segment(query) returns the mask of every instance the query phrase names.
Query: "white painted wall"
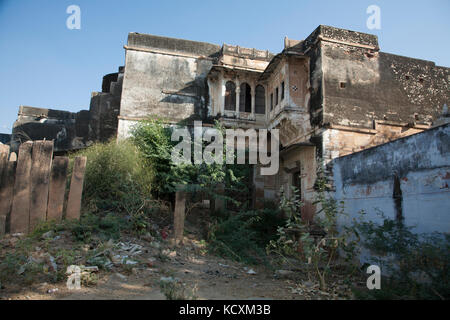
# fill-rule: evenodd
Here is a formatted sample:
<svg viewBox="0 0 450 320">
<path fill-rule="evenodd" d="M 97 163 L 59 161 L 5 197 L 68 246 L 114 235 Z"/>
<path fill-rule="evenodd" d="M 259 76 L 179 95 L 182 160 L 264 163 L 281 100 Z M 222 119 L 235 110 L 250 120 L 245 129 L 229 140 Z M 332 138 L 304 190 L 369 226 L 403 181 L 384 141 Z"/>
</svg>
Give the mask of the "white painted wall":
<svg viewBox="0 0 450 320">
<path fill-rule="evenodd" d="M 394 218 L 396 214 L 393 197 L 394 177 L 394 171 L 399 176 L 403 199 L 402 203 L 404 223 L 409 226 L 415 226 L 414 231 L 418 233 L 441 232 L 450 233 L 450 124 L 436 128 L 347 156 L 332 160 L 335 191 L 334 195 L 338 201 L 344 200 L 346 210 L 350 218 L 357 217 L 359 212 L 363 209 L 367 214 L 366 218 L 380 223 L 381 219 L 376 212 L 381 211 L 388 217 Z M 339 221 L 340 225 L 349 223 L 349 219 Z"/>
</svg>

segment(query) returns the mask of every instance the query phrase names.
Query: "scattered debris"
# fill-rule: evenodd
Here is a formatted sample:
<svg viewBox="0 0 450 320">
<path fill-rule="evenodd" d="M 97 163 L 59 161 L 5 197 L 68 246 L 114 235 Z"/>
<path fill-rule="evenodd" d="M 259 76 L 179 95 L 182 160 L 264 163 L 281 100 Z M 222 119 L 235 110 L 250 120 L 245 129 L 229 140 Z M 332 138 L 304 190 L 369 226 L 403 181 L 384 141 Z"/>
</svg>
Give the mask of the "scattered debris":
<svg viewBox="0 0 450 320">
<path fill-rule="evenodd" d="M 122 280 L 126 281 L 127 279 L 127 277 L 119 273 L 115 273 L 116 276 Z"/>
<path fill-rule="evenodd" d="M 47 290 L 47 293 L 52 294 L 50 293 L 54 293 L 60 290 L 58 288 L 54 288 L 52 289 Z"/>
<path fill-rule="evenodd" d="M 275 277 L 282 278 L 289 278 L 294 276 L 295 274 L 295 272 L 290 270 L 276 270 L 275 275 Z"/>
<path fill-rule="evenodd" d="M 168 228 L 166 227 L 162 229 L 161 232 L 161 236 L 163 240 L 166 240 L 168 236 Z"/>
<path fill-rule="evenodd" d="M 46 256 L 48 259 L 48 264 L 50 265 L 53 272 L 57 272 L 58 268 L 56 263 L 54 257 L 47 253 Z"/>
<path fill-rule="evenodd" d="M 176 251 L 172 251 L 168 249 L 166 249 L 162 251 L 162 254 L 171 258 L 172 258 L 176 257 L 177 253 Z"/>
<path fill-rule="evenodd" d="M 159 242 L 154 241 L 150 243 L 150 246 L 156 249 L 160 249 L 161 246 Z"/>
<path fill-rule="evenodd" d="M 82 284 L 86 286 L 93 285 L 91 284 L 96 284 L 98 279 L 96 275 L 94 277 L 94 273 L 96 273 L 100 270 L 97 266 L 71 265 L 67 268 L 66 273 L 68 276 L 67 282 L 68 286 L 74 282 L 72 281 L 78 282 L 78 287 Z M 79 288 L 74 287 L 79 290 Z"/>
<path fill-rule="evenodd" d="M 166 277 L 162 276 L 161 278 L 160 276 L 160 282 L 177 282 L 181 279 L 170 277 Z"/>
<path fill-rule="evenodd" d="M 125 251 L 128 252 L 129 255 L 136 255 L 142 253 L 141 248 L 142 250 L 142 246 L 138 244 L 126 243 L 124 243 L 120 242 L 117 246 L 119 247 L 121 251 Z"/>
<path fill-rule="evenodd" d="M 47 232 L 43 234 L 42 233 L 42 238 L 45 239 L 50 239 L 54 237 L 54 232 L 51 230 Z"/>
</svg>

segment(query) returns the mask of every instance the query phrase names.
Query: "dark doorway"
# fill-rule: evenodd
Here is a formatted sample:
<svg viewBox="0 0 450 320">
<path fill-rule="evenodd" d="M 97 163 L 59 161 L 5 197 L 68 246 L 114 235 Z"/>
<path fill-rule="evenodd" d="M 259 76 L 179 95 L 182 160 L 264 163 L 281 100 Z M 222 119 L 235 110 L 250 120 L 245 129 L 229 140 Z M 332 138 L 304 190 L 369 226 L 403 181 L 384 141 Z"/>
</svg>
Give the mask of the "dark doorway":
<svg viewBox="0 0 450 320">
<path fill-rule="evenodd" d="M 225 101 L 225 110 L 230 110 L 235 111 L 236 109 L 236 86 L 232 81 L 228 81 L 226 84 Z"/>
</svg>

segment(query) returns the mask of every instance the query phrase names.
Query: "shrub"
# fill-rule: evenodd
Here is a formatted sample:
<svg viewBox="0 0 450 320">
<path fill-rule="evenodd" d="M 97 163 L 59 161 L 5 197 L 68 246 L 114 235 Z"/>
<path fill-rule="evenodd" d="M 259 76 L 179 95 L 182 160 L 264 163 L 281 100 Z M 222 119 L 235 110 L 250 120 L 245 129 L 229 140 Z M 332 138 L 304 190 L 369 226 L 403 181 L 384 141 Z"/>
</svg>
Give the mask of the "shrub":
<svg viewBox="0 0 450 320">
<path fill-rule="evenodd" d="M 413 232 L 414 227 L 405 226 L 402 221 L 386 217 L 381 213 L 383 221 L 380 225 L 370 221 L 359 222 L 356 226 L 361 235 L 365 247 L 370 249 L 374 255 L 370 260 L 376 262 L 382 269 L 382 284 L 380 290 L 365 291 L 355 291 L 356 295 L 360 298 L 391 299 L 450 299 L 450 235 L 441 233 L 419 234 Z"/>
<path fill-rule="evenodd" d="M 174 279 L 171 277 L 166 278 L 164 277 L 159 281 L 161 293 L 163 293 L 167 300 L 196 300 L 197 298 L 196 293 L 197 289 L 195 285 L 192 289 L 188 289 L 185 283 L 183 283 L 177 279 Z"/>
<path fill-rule="evenodd" d="M 154 173 L 151 180 L 152 186 L 153 186 L 152 191 L 157 197 L 165 193 L 169 193 L 175 191 L 174 186 L 174 182 L 175 178 L 172 172 L 173 166 L 171 159 L 171 151 L 174 143 L 171 140 L 171 128 L 165 125 L 162 120 L 149 118 L 150 119 L 141 121 L 132 129 L 132 140 L 144 158 L 146 168 L 148 168 Z"/>
<path fill-rule="evenodd" d="M 353 238 L 357 234 L 355 228 L 344 228 L 342 231 L 337 229 L 336 221 L 339 215 L 344 215 L 343 204 L 338 205 L 334 199 L 326 195 L 323 182 L 319 181 L 316 183 L 319 187 L 316 204 L 320 204 L 320 209 L 314 216 L 313 221 L 304 221 L 301 217 L 301 208 L 302 204 L 297 189 L 292 187 L 293 195 L 289 199 L 282 188 L 281 192 L 280 206 L 282 211 L 289 217 L 284 227 L 278 227 L 278 238 L 270 242 L 266 249 L 270 253 L 274 253 L 282 258 L 283 262 L 288 262 L 287 257 L 292 257 L 304 262 L 307 271 L 312 272 L 319 278 L 321 290 L 327 290 L 327 279 L 332 269 L 332 263 L 338 256 L 340 252 L 345 253 L 347 262 L 351 262 L 355 253 L 357 240 Z M 319 180 L 324 179 L 319 176 Z"/>
<path fill-rule="evenodd" d="M 98 214 L 100 213 L 95 214 L 88 212 L 81 216 L 80 221 L 72 221 L 68 223 L 68 228 L 77 241 L 86 242 L 91 241 L 93 236 L 101 240 L 118 239 L 120 236 L 120 232 L 125 229 L 129 229 L 129 223 L 123 215 L 114 213 Z"/>
<path fill-rule="evenodd" d="M 240 212 L 236 214 L 231 213 L 224 217 L 218 217 L 210 232 L 209 239 L 209 249 L 216 254 L 223 256 L 242 262 L 253 264 L 266 261 L 264 248 L 276 235 L 277 227 L 284 223 L 284 219 L 280 215 L 280 211 L 264 209 L 266 210 L 259 210 Z"/>
<path fill-rule="evenodd" d="M 84 207 L 92 210 L 90 211 L 107 210 L 116 210 L 118 211 L 129 210 L 130 206 L 137 206 L 142 203 L 142 199 L 147 198 L 151 190 L 151 183 L 153 176 L 153 172 L 146 167 L 144 159 L 138 149 L 129 141 L 122 141 L 117 142 L 113 141 L 106 143 L 99 143 L 76 153 L 71 157 L 82 155 L 87 157 L 87 161 L 83 194 L 83 199 Z"/>
<path fill-rule="evenodd" d="M 244 179 L 249 179 L 250 175 L 250 166 L 236 165 L 227 165 L 224 161 L 220 163 L 207 164 L 203 162 L 199 164 L 190 163 L 176 164 L 172 161 L 172 151 L 174 146 L 178 144 L 178 141 L 171 141 L 172 132 L 174 128 L 168 126 L 160 119 L 149 118 L 138 123 L 132 131 L 132 140 L 145 158 L 146 164 L 154 174 L 152 181 L 152 192 L 155 198 L 164 199 L 170 198 L 176 190 L 177 185 L 185 185 L 187 191 L 194 193 L 201 192 L 209 198 L 213 198 L 220 197 L 229 201 L 236 206 L 242 204 L 234 199 L 234 194 L 243 195 L 250 193 Z M 225 184 L 225 194 L 217 194 L 216 191 L 221 184 Z M 216 121 L 215 129 L 223 131 L 225 129 Z M 223 156 L 225 161 L 226 153 L 224 148 Z M 192 139 L 191 147 L 194 143 L 194 139 Z"/>
</svg>

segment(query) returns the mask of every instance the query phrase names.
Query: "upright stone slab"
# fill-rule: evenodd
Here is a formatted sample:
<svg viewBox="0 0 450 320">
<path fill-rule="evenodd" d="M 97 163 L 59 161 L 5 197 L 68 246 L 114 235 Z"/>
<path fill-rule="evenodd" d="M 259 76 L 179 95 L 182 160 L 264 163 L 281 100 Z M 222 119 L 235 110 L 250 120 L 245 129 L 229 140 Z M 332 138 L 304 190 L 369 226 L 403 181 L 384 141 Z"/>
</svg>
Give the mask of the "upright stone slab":
<svg viewBox="0 0 450 320">
<path fill-rule="evenodd" d="M 177 191 L 176 194 L 176 198 L 174 214 L 174 239 L 176 244 L 182 243 L 183 241 L 184 229 L 185 211 L 186 193 L 183 191 Z"/>
<path fill-rule="evenodd" d="M 29 141 L 22 144 L 19 149 L 16 172 L 14 187 L 14 194 L 11 212 L 10 227 L 10 233 L 28 233 L 29 229 L 30 193 L 30 176 L 32 160 L 31 159 L 31 155 L 33 143 Z"/>
<path fill-rule="evenodd" d="M 0 143 L 0 157 L 5 156 L 7 159 L 9 154 L 10 149 L 9 145 L 7 145 Z"/>
<path fill-rule="evenodd" d="M 6 221 L 6 217 L 7 213 L 5 213 L 5 211 L 3 207 L 4 203 L 6 200 L 3 194 L 4 182 L 5 179 L 3 175 L 6 168 L 7 160 L 8 155 L 7 154 L 3 148 L 4 144 L 0 144 L 0 236 L 4 234 L 5 233 Z M 9 150 L 8 148 L 8 152 L 9 154 Z"/>
<path fill-rule="evenodd" d="M 35 141 L 33 145 L 32 154 L 31 181 L 31 192 L 30 215 L 30 232 L 41 222 L 46 220 L 46 216 L 48 200 L 48 196 L 53 149 L 53 141 Z"/>
<path fill-rule="evenodd" d="M 8 162 L 9 146 L 5 145 L 0 145 L 0 236 L 6 232 L 6 224 L 7 218 L 10 212 L 12 202 L 14 186 L 15 162 Z"/>
<path fill-rule="evenodd" d="M 2 144 L 0 144 L 0 178 L 1 176 L 4 168 L 5 168 L 8 161 L 9 151 L 9 146 Z"/>
<path fill-rule="evenodd" d="M 11 152 L 9 157 L 9 161 L 13 162 L 17 161 L 17 154 L 15 152 Z"/>
<path fill-rule="evenodd" d="M 16 162 L 9 161 L 6 165 L 6 167 L 3 173 L 2 181 L 0 183 L 0 221 L 0 235 L 3 229 L 5 232 L 9 232 L 9 225 L 10 215 L 13 199 L 14 191 L 14 187 L 16 168 Z"/>
<path fill-rule="evenodd" d="M 85 157 L 76 157 L 74 163 L 73 171 L 72 176 L 66 212 L 66 219 L 79 219 L 80 217 L 81 204 L 84 176 L 86 166 L 87 158 Z"/>
<path fill-rule="evenodd" d="M 68 157 L 54 157 L 52 164 L 51 174 L 50 177 L 49 194 L 47 210 L 47 220 L 61 221 L 62 218 L 64 201 L 66 186 L 66 181 L 69 161 Z"/>
</svg>

